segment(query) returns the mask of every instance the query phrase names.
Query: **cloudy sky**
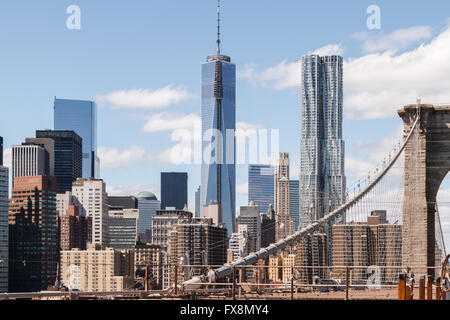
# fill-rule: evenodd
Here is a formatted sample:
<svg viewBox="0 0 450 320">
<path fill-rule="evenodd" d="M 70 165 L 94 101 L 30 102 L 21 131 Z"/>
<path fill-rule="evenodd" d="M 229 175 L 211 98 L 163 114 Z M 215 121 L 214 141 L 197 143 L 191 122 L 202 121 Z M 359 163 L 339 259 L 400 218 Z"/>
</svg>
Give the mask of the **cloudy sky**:
<svg viewBox="0 0 450 320">
<path fill-rule="evenodd" d="M 27 1 L 17 0 L 2 3 L 0 13 L 0 37 L 2 41 L 0 83 L 0 99 L 1 103 L 0 132 L 7 148 L 33 136 L 36 129 L 53 128 L 53 98 L 95 99 L 99 106 L 99 151 L 102 167 L 102 175 L 111 194 L 133 194 L 148 189 L 159 195 L 160 171 L 187 171 L 189 175 L 189 206 L 193 208 L 195 191 L 200 183 L 200 169 L 198 165 L 182 164 L 185 154 L 180 153 L 178 164 L 173 162 L 174 147 L 179 146 L 174 129 L 190 130 L 199 124 L 200 104 L 200 67 L 207 55 L 215 53 L 216 2 L 212 0 L 181 1 L 177 0 L 116 0 Z M 298 175 L 301 92 L 299 61 L 302 55 L 314 52 L 321 54 L 341 54 L 345 61 L 344 137 L 346 142 L 346 172 L 350 186 L 377 165 L 400 139 L 402 128 L 396 110 L 421 98 L 424 103 L 450 103 L 450 26 L 450 3 L 444 0 L 427 2 L 423 1 L 315 1 L 223 0 L 223 50 L 237 66 L 237 121 L 240 128 L 256 128 L 279 129 L 280 150 L 291 153 L 293 179 Z M 450 185 L 446 179 L 438 196 L 444 227 L 450 246 Z M 247 203 L 247 167 L 239 164 L 237 177 L 238 205 Z M 81 30 L 68 30 L 66 7 L 74 4 L 81 8 Z M 374 3 L 381 8 L 381 29 L 372 31 L 367 28 L 367 8 Z M 190 149 L 190 145 L 182 145 L 182 149 Z"/>
</svg>

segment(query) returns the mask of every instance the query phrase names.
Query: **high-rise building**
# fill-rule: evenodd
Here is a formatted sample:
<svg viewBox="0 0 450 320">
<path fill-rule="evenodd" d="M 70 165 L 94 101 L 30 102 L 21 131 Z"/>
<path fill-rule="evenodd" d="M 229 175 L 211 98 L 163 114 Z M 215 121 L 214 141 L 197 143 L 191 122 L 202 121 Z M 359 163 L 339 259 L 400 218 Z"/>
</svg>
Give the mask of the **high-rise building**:
<svg viewBox="0 0 450 320">
<path fill-rule="evenodd" d="M 69 206 L 73 205 L 74 201 L 74 196 L 73 196 L 71 191 L 67 191 L 67 192 L 61 194 L 57 194 L 56 197 L 56 207 L 57 215 L 61 216 L 62 215 L 66 214 L 67 209 L 68 211 Z"/>
<path fill-rule="evenodd" d="M 198 276 L 204 274 L 207 268 L 194 266 L 202 266 L 211 265 L 218 266 L 226 263 L 227 249 L 227 230 L 222 226 L 213 226 L 211 219 L 201 219 L 189 218 L 179 220 L 170 231 L 168 253 L 169 251 L 169 261 L 171 265 L 179 264 L 189 266 L 184 268 L 183 272 L 178 272 L 178 283 L 189 280 L 194 276 Z M 170 282 L 172 285 L 176 275 L 172 268 L 170 275 Z"/>
<path fill-rule="evenodd" d="M 258 206 L 252 202 L 247 206 L 240 206 L 240 213 L 237 219 L 238 227 L 241 225 L 247 225 L 247 234 L 248 238 L 247 240 L 248 248 L 248 252 L 250 253 L 259 251 L 261 248 L 261 223 L 260 210 Z"/>
<path fill-rule="evenodd" d="M 94 178 L 97 179 L 100 177 L 100 161 L 97 152 L 97 107 L 96 103 L 92 101 L 88 101 L 61 99 L 55 99 L 54 104 L 54 129 L 59 131 L 72 130 L 82 138 L 82 177 L 86 179 Z"/>
<path fill-rule="evenodd" d="M 161 246 L 150 244 L 146 244 L 138 243 L 134 249 L 135 263 L 135 275 L 137 279 L 143 278 L 144 282 L 144 289 L 145 287 L 145 278 L 147 278 L 147 288 L 150 290 L 158 289 L 162 289 L 163 277 L 163 270 L 168 267 L 164 265 L 163 255 L 164 257 L 164 251 Z"/>
<path fill-rule="evenodd" d="M 228 251 L 231 255 L 227 262 L 231 262 L 236 260 L 249 254 L 249 246 L 248 242 L 249 238 L 248 231 L 248 226 L 245 224 L 239 224 L 238 227 L 237 233 L 233 233 L 229 241 L 229 247 Z"/>
<path fill-rule="evenodd" d="M 212 219 L 214 225 L 218 226 L 223 224 L 223 215 L 221 206 L 216 202 L 212 202 L 208 205 L 203 206 L 203 218 L 208 218 Z"/>
<path fill-rule="evenodd" d="M 93 244 L 89 244 L 87 250 L 74 249 L 69 251 L 61 251 L 60 266 L 61 264 L 61 278 L 63 285 L 71 290 L 75 290 L 87 292 L 105 292 L 124 291 L 133 285 L 134 273 L 134 253 L 128 250 L 120 251 L 110 248 L 103 248 L 99 245 Z"/>
<path fill-rule="evenodd" d="M 139 241 L 143 243 L 152 243 L 152 218 L 161 207 L 161 203 L 153 193 L 147 191 L 143 191 L 136 196 L 139 211 L 138 226 L 139 237 Z"/>
<path fill-rule="evenodd" d="M 270 165 L 260 165 L 250 164 L 248 170 L 248 200 L 249 204 L 252 200 L 260 208 L 261 212 L 267 212 L 270 204 L 274 204 L 274 167 Z"/>
<path fill-rule="evenodd" d="M 10 202 L 9 221 L 9 292 L 37 292 L 44 290 L 55 283 L 57 272 L 57 264 L 59 251 L 56 209 L 56 181 L 54 177 L 46 176 L 38 176 L 30 177 L 17 177 Z"/>
<path fill-rule="evenodd" d="M 301 225 L 305 226 L 319 219 L 342 204 L 345 200 L 346 179 L 344 173 L 344 158 L 345 146 L 342 135 L 343 113 L 343 58 L 335 55 L 321 57 L 317 55 L 307 55 L 302 58 L 302 98 L 300 184 L 300 201 L 301 205 L 300 212 Z"/>
<path fill-rule="evenodd" d="M 235 210 L 236 206 L 235 199 L 236 176 L 235 171 L 235 162 L 236 157 L 235 150 L 236 108 L 236 67 L 229 56 L 222 55 L 220 51 L 220 23 L 218 25 L 217 53 L 208 57 L 206 62 L 202 64 L 201 112 L 202 132 L 202 150 L 210 150 L 210 154 L 202 159 L 201 180 L 201 205 L 208 205 L 212 200 L 221 205 L 223 212 L 223 221 L 230 235 L 234 232 Z M 219 7 L 219 21 L 220 22 L 220 5 Z"/>
<path fill-rule="evenodd" d="M 47 155 L 46 163 L 47 169 L 47 174 L 51 176 L 55 176 L 55 143 L 52 139 L 46 138 L 26 138 L 25 141 L 26 142 L 21 145 L 34 145 L 43 147 L 47 152 L 46 157 Z"/>
<path fill-rule="evenodd" d="M 294 224 L 293 224 L 290 212 L 290 192 L 289 169 L 289 154 L 284 152 L 280 152 L 275 174 L 275 197 L 276 205 L 275 203 L 276 219 L 275 240 L 278 241 L 294 233 Z"/>
<path fill-rule="evenodd" d="M 138 225 L 139 209 L 124 209 L 121 207 L 109 207 L 109 225 L 110 247 L 119 250 L 133 250 L 135 247 L 138 240 Z"/>
<path fill-rule="evenodd" d="M 188 202 L 188 174 L 184 172 L 161 172 L 161 208 L 164 209 L 167 207 L 174 207 L 179 210 L 183 209 Z"/>
<path fill-rule="evenodd" d="M 109 196 L 108 199 L 108 203 L 110 207 L 120 207 L 123 209 L 138 209 L 138 200 L 136 197 L 132 196 Z"/>
<path fill-rule="evenodd" d="M 270 245 L 275 242 L 275 231 L 276 225 L 275 216 L 275 212 L 271 204 L 269 208 L 265 214 L 261 214 L 261 247 L 264 248 L 268 247 Z"/>
<path fill-rule="evenodd" d="M 43 146 L 31 144 L 25 144 L 18 146 L 12 146 L 12 186 L 14 187 L 16 178 L 20 177 L 49 175 L 50 171 L 49 162 L 49 153 Z"/>
<path fill-rule="evenodd" d="M 195 217 L 199 218 L 201 215 L 201 209 L 200 200 L 201 188 L 200 185 L 195 193 L 195 213 L 194 211 Z"/>
<path fill-rule="evenodd" d="M 0 293 L 8 292 L 8 265 L 9 261 L 8 256 L 8 228 L 9 202 L 9 169 L 5 167 L 0 164 Z"/>
<path fill-rule="evenodd" d="M 78 248 L 82 250 L 86 250 L 88 243 L 91 243 L 92 239 L 92 219 L 89 217 L 79 215 L 79 207 L 75 205 L 69 205 L 69 206 L 65 213 L 58 216 L 58 226 L 59 236 L 60 250 L 71 250 L 75 248 Z"/>
<path fill-rule="evenodd" d="M 106 192 L 106 186 L 103 180 L 99 179 L 93 179 L 87 180 L 83 178 L 78 178 L 73 184 L 72 189 L 72 193 L 74 197 L 74 204 L 79 205 L 80 215 L 82 216 L 91 217 L 92 221 L 92 243 L 101 245 L 105 247 L 109 246 L 109 236 L 108 213 L 108 196 Z"/>
<path fill-rule="evenodd" d="M 166 251 L 169 245 L 170 233 L 173 227 L 173 226 L 177 224 L 179 220 L 184 219 L 192 219 L 193 216 L 192 213 L 186 210 L 178 210 L 170 207 L 164 210 L 158 210 L 152 218 L 152 244 L 156 245 L 160 245 Z"/>
<path fill-rule="evenodd" d="M 299 223 L 300 219 L 299 214 L 300 205 L 299 200 L 299 180 L 291 180 L 289 181 L 290 185 L 290 212 L 291 218 L 294 224 L 294 231 L 297 231 L 299 227 Z"/>
<path fill-rule="evenodd" d="M 73 131 L 62 131 L 40 130 L 36 132 L 36 137 L 35 141 L 39 139 L 52 139 L 54 142 L 54 176 L 56 177 L 57 185 L 57 193 L 64 193 L 72 190 L 72 183 L 78 178 L 82 177 L 82 140 L 80 136 Z"/>
</svg>

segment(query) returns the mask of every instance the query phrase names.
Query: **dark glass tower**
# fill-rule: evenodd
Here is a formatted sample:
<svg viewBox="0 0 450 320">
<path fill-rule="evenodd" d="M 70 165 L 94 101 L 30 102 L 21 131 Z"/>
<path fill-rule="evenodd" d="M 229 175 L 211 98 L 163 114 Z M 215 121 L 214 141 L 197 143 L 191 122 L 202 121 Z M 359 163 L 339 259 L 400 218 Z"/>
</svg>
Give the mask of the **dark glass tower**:
<svg viewBox="0 0 450 320">
<path fill-rule="evenodd" d="M 56 187 L 57 193 L 64 193 L 72 190 L 72 183 L 78 178 L 82 177 L 82 138 L 73 131 L 58 131 L 44 130 L 42 131 L 36 131 L 36 138 L 48 138 L 54 140 L 54 175 L 56 178 Z"/>
<path fill-rule="evenodd" d="M 235 210 L 235 186 L 236 182 L 235 173 L 235 139 L 236 117 L 236 66 L 232 63 L 230 57 L 221 54 L 220 49 L 221 42 L 220 37 L 220 1 L 218 11 L 218 27 L 217 54 L 208 57 L 206 62 L 202 64 L 201 112 L 202 132 L 203 140 L 202 144 L 203 156 L 201 175 L 201 205 L 209 205 L 212 201 L 221 205 L 223 216 L 223 221 L 228 231 L 229 236 L 234 232 Z M 210 153 L 205 158 L 208 149 Z"/>
<path fill-rule="evenodd" d="M 164 209 L 167 207 L 174 207 L 178 210 L 182 210 L 188 202 L 188 191 L 187 187 L 188 175 L 187 173 L 179 172 L 161 172 L 161 208 Z"/>
</svg>

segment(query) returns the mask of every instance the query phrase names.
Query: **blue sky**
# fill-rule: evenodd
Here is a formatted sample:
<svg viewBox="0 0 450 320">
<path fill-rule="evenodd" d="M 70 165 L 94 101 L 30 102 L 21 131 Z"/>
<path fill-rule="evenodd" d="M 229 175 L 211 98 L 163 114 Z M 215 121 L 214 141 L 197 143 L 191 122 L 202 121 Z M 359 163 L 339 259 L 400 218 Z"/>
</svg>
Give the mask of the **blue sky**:
<svg viewBox="0 0 450 320">
<path fill-rule="evenodd" d="M 207 55 L 215 53 L 216 2 L 212 0 L 182 1 L 178 0 L 106 1 L 102 0 L 40 1 L 15 0 L 0 3 L 0 38 L 2 42 L 0 82 L 0 96 L 2 115 L 0 119 L 0 135 L 4 136 L 7 149 L 33 135 L 36 129 L 53 128 L 53 98 L 94 99 L 99 100 L 99 144 L 103 163 L 102 174 L 111 194 L 134 193 L 146 188 L 159 194 L 159 172 L 164 171 L 187 171 L 189 175 L 189 199 L 193 208 L 194 193 L 200 182 L 199 166 L 164 163 L 164 152 L 175 144 L 170 138 L 173 127 L 185 127 L 187 122 L 195 122 L 200 113 L 200 67 Z M 449 1 L 313 1 L 223 0 L 223 51 L 237 64 L 237 121 L 250 127 L 280 129 L 280 150 L 290 152 L 294 179 L 298 173 L 298 164 L 300 121 L 300 72 L 298 61 L 302 55 L 316 51 L 341 53 L 345 60 L 345 112 L 344 131 L 349 185 L 374 167 L 393 147 L 401 132 L 401 122 L 395 111 L 404 104 L 414 103 L 419 96 L 427 103 L 450 102 L 449 82 L 448 78 L 450 49 L 448 23 L 450 5 Z M 81 30 L 70 30 L 66 27 L 67 7 L 74 4 L 81 8 Z M 366 9 L 369 5 L 378 5 L 381 10 L 381 30 L 368 30 Z M 241 165 L 238 170 L 238 205 L 246 204 L 247 169 Z M 445 229 L 450 231 L 450 206 L 443 205 L 442 213 L 446 222 Z M 444 203 L 450 194 L 449 184 L 445 182 L 439 196 Z M 170 125 L 163 123 L 166 118 L 172 118 Z"/>
</svg>

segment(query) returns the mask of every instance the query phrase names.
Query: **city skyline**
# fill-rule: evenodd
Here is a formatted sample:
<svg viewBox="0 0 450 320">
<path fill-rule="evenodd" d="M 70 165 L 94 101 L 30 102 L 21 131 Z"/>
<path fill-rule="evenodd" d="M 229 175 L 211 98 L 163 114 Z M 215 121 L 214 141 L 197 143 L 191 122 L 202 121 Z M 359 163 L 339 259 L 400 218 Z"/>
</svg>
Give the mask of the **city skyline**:
<svg viewBox="0 0 450 320">
<path fill-rule="evenodd" d="M 193 197 L 200 182 L 200 169 L 190 166 L 161 164 L 158 157 L 170 143 L 170 131 L 158 125 L 164 118 L 164 109 L 127 108 L 114 105 L 108 92 L 122 91 L 128 95 L 133 88 L 141 88 L 150 92 L 163 88 L 169 83 L 174 83 L 163 94 L 181 93 L 182 98 L 170 100 L 176 109 L 165 109 L 183 114 L 172 119 L 184 121 L 199 119 L 199 65 L 206 54 L 214 49 L 215 18 L 209 14 L 207 25 L 200 34 L 201 41 L 195 50 L 188 52 L 190 62 L 183 61 L 190 76 L 169 74 L 163 79 L 153 79 L 137 68 L 136 64 L 128 62 L 129 71 L 123 71 L 125 80 L 111 79 L 106 86 L 92 86 L 95 90 L 86 88 L 92 79 L 84 85 L 74 86 L 58 84 L 53 80 L 46 80 L 46 89 L 37 95 L 36 108 L 23 97 L 17 97 L 17 111 L 7 111 L 11 116 L 18 116 L 16 112 L 27 111 L 22 119 L 28 128 L 23 132 L 2 121 L 7 152 L 11 145 L 18 144 L 26 137 L 32 136 L 31 130 L 51 128 L 51 107 L 53 96 L 87 100 L 95 98 L 103 102 L 99 110 L 99 120 L 102 124 L 99 133 L 99 145 L 104 161 L 102 176 L 106 181 L 110 194 L 135 194 L 140 191 L 149 190 L 159 194 L 158 174 L 162 171 L 188 171 L 191 178 L 189 185 L 189 204 L 192 212 L 194 202 Z M 295 166 L 299 146 L 289 144 L 300 132 L 296 123 L 288 117 L 274 116 L 269 106 L 279 100 L 287 111 L 300 114 L 298 95 L 292 93 L 290 88 L 297 88 L 289 70 L 300 70 L 292 67 L 302 55 L 337 42 L 342 44 L 327 49 L 344 50 L 344 68 L 357 69 L 358 64 L 378 57 L 402 62 L 405 54 L 412 55 L 424 41 L 426 49 L 433 42 L 441 42 L 448 35 L 444 13 L 434 13 L 416 17 L 414 12 L 401 13 L 396 4 L 382 2 L 383 18 L 382 31 L 367 31 L 365 24 L 367 3 L 345 5 L 349 12 L 342 12 L 342 18 L 357 17 L 351 20 L 356 22 L 347 27 L 338 25 L 337 34 L 342 35 L 341 41 L 319 31 L 314 39 L 305 39 L 302 44 L 287 44 L 290 36 L 282 37 L 283 46 L 279 48 L 280 52 L 270 57 L 262 49 L 268 46 L 257 37 L 255 48 L 242 46 L 245 35 L 239 36 L 237 28 L 231 23 L 226 22 L 241 14 L 231 1 L 224 9 L 225 26 L 222 34 L 226 37 L 224 52 L 231 54 L 238 67 L 238 94 L 237 121 L 255 126 L 282 128 L 287 121 L 289 130 L 282 130 L 280 151 L 289 151 L 293 156 L 292 177 L 297 178 L 298 170 Z M 390 104 L 371 112 L 370 108 L 355 111 L 354 102 L 350 102 L 348 110 L 344 102 L 344 112 L 351 112 L 344 121 L 344 138 L 347 142 L 349 185 L 356 183 L 356 177 L 361 177 L 383 160 L 367 155 L 367 151 L 374 148 L 384 155 L 394 144 L 395 138 L 399 137 L 401 123 L 395 112 L 398 103 L 413 103 L 418 95 L 445 101 L 446 97 L 441 95 L 434 96 L 417 90 L 403 98 L 403 102 L 393 99 Z M 63 22 L 60 30 L 55 27 L 55 34 L 79 45 L 95 36 L 87 34 L 98 30 L 101 21 L 83 20 L 82 30 L 73 32 L 65 29 Z M 388 41 L 391 34 L 400 29 L 406 29 L 408 34 L 414 33 L 411 27 L 422 27 L 416 38 L 397 47 Z M 236 189 L 238 193 L 236 207 L 247 204 L 245 169 L 238 168 Z M 282 24 L 274 30 L 266 33 L 265 42 L 276 43 L 275 32 L 291 32 Z M 101 6 L 80 2 L 83 15 L 89 12 L 99 12 Z M 263 71 L 272 67 L 282 74 L 281 80 L 274 79 Z M 76 62 L 80 51 L 71 46 L 76 51 L 72 55 L 64 50 L 59 53 Z M 55 8 L 49 15 L 64 21 L 66 16 Z M 75 74 L 78 80 L 86 75 L 86 69 L 79 73 L 70 67 L 67 74 Z M 215 2 L 202 8 L 199 4 L 199 13 L 214 10 Z M 350 36 L 357 32 L 366 32 L 362 41 Z M 48 29 L 43 25 L 39 25 L 39 20 L 31 20 L 43 29 L 37 28 L 38 35 Z M 144 122 L 135 119 L 144 117 L 150 122 L 144 133 Z M 313 17 L 302 23 L 296 22 L 296 28 L 302 29 Z M 116 128 L 126 123 L 129 131 L 122 129 L 118 135 Z M 265 115 L 259 115 L 255 106 L 266 109 Z M 158 69 L 155 64 L 147 65 L 156 75 Z M 109 62 L 118 61 L 118 56 L 111 53 Z M 413 1 L 412 6 L 420 13 L 420 4 Z M 450 192 L 445 182 L 440 194 Z M 395 22 L 392 11 L 403 18 Z M 42 61 L 48 66 L 47 59 L 39 60 L 38 54 L 34 62 Z M 177 104 L 186 104 L 186 109 L 177 109 Z M 196 96 L 184 101 L 183 94 Z M 362 88 L 360 93 L 371 94 L 370 90 Z M 275 9 L 266 2 L 264 10 Z M 314 5 L 308 4 L 311 13 L 315 13 Z M 275 13 L 282 12 L 286 15 L 287 10 L 278 8 Z M 397 49 L 396 53 L 385 54 L 389 49 Z M 38 50 L 43 45 L 32 42 Z M 169 40 L 169 46 L 176 45 L 175 37 L 173 42 Z M 335 17 L 328 24 L 338 23 Z M 12 23 L 10 18 L 5 17 L 5 22 Z M 137 61 L 144 61 L 144 53 Z M 165 5 L 159 10 L 169 10 Z M 167 47 L 164 52 L 174 52 Z M 34 109 L 40 109 L 37 117 Z M 245 3 L 242 10 L 249 9 Z M 147 46 L 146 55 L 151 56 Z M 355 58 L 357 62 L 351 62 L 350 58 Z M 150 138 L 152 143 L 143 142 Z M 137 171 L 146 173 L 138 176 Z M 130 32 L 129 28 L 120 32 Z M 93 72 L 89 72 L 89 76 L 94 77 Z M 178 86 L 186 86 L 181 91 Z M 350 95 L 356 100 L 358 95 Z M 132 48 L 134 43 L 127 42 Z M 256 62 L 257 66 L 248 67 Z M 446 210 L 440 210 L 444 216 Z M 11 92 L 18 92 L 13 87 Z M 361 134 L 354 134 L 358 129 Z M 7 89 L 12 87 L 5 83 Z M 55 65 L 61 62 L 54 60 Z M 197 31 L 197 23 L 193 28 Z M 254 57 L 261 54 L 261 58 Z"/>
</svg>

